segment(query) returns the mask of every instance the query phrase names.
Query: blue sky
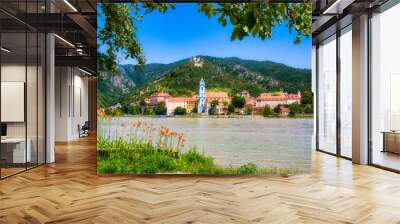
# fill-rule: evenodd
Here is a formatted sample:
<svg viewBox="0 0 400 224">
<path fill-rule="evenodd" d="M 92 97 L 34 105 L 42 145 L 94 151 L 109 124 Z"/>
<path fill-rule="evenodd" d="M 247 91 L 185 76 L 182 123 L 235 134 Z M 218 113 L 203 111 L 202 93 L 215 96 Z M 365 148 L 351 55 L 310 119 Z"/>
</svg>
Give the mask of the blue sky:
<svg viewBox="0 0 400 224">
<path fill-rule="evenodd" d="M 165 14 L 154 12 L 146 16 L 142 21 L 138 22 L 138 37 L 147 59 L 147 63 L 169 63 L 196 55 L 206 55 L 218 57 L 238 57 L 244 59 L 261 60 L 269 60 L 300 68 L 311 68 L 311 38 L 302 38 L 301 44 L 294 44 L 295 32 L 290 33 L 286 26 L 277 24 L 273 31 L 272 38 L 264 40 L 257 38 L 247 37 L 242 40 L 231 41 L 230 38 L 233 27 L 229 24 L 224 27 L 218 23 L 217 18 L 208 19 L 205 15 L 197 11 L 197 4 L 189 3 L 176 3 L 176 10 L 170 10 Z M 136 64 L 135 60 L 129 58 L 125 60 L 123 55 L 119 55 L 121 56 L 120 64 Z M 101 27 L 104 23 L 104 18 L 99 17 L 97 26 Z M 106 48 L 104 46 L 99 49 L 100 52 L 104 52 Z"/>
</svg>

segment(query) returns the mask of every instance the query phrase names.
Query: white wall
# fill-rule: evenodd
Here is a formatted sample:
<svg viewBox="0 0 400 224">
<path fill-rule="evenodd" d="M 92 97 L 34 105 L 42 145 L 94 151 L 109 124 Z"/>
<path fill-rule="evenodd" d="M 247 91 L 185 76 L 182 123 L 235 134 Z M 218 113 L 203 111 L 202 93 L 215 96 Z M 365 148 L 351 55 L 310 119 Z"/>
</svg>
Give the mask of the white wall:
<svg viewBox="0 0 400 224">
<path fill-rule="evenodd" d="M 69 99 L 70 101 L 69 93 L 69 89 L 71 81 L 70 82 L 69 68 L 65 67 L 56 67 L 55 70 L 55 141 L 68 141 L 68 134 L 70 131 L 69 122 L 68 124 L 69 118 Z"/>
<path fill-rule="evenodd" d="M 1 81 L 14 81 L 25 82 L 25 78 L 26 70 L 25 63 L 24 65 L 12 64 L 6 64 L 1 66 Z M 10 122 L 12 123 L 7 123 L 7 137 L 25 137 L 25 122 Z M 7 108 L 0 108 L 3 110 L 7 110 Z"/>
<path fill-rule="evenodd" d="M 24 138 L 25 134 L 29 140 L 32 158 L 31 162 L 36 162 L 37 158 L 39 163 L 44 163 L 45 143 L 44 136 L 45 132 L 44 128 L 45 124 L 44 115 L 44 79 L 43 81 L 44 75 L 41 67 L 34 66 L 14 63 L 15 64 L 4 64 L 1 66 L 2 82 L 22 82 L 26 83 L 26 108 L 25 105 L 20 110 L 24 114 L 26 109 L 27 120 L 20 122 L 6 122 L 7 126 L 7 138 Z M 7 110 L 11 110 L 11 108 L 6 108 L 2 107 L 3 112 Z M 11 111 L 7 111 L 7 113 L 14 113 Z M 2 98 L 7 97 L 3 95 Z"/>
<path fill-rule="evenodd" d="M 55 124 L 56 128 L 55 137 L 55 141 L 67 141 L 79 138 L 78 125 L 83 125 L 85 121 L 88 121 L 88 78 L 81 72 L 75 68 L 69 67 L 56 67 L 56 75 L 55 108 Z"/>
</svg>

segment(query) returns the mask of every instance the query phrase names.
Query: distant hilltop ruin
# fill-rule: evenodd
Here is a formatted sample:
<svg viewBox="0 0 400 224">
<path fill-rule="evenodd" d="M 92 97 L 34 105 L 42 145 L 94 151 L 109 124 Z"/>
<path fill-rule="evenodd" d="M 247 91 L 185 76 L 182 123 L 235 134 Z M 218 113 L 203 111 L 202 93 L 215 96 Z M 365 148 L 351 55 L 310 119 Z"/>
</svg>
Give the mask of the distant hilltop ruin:
<svg viewBox="0 0 400 224">
<path fill-rule="evenodd" d="M 191 61 L 195 67 L 202 67 L 204 63 L 205 62 L 201 59 L 203 58 L 197 57 L 192 57 Z"/>
</svg>

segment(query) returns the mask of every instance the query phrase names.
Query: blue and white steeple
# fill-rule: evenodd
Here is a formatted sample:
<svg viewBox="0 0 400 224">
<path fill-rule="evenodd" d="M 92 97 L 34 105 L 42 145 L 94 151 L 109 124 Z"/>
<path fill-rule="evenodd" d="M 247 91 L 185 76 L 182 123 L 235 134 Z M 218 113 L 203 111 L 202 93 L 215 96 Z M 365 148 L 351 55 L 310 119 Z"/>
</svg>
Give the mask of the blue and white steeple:
<svg viewBox="0 0 400 224">
<path fill-rule="evenodd" d="M 203 78 L 200 80 L 199 87 L 199 96 L 198 107 L 197 109 L 198 113 L 205 113 L 206 111 L 206 95 L 205 82 Z"/>
</svg>

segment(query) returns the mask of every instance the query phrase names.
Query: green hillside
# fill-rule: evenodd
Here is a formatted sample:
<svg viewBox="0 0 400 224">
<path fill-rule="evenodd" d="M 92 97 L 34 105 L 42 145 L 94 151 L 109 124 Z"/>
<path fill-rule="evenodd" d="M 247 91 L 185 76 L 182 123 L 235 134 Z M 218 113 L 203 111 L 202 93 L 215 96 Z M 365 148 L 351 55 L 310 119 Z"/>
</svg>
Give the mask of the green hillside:
<svg viewBox="0 0 400 224">
<path fill-rule="evenodd" d="M 292 92 L 310 90 L 311 86 L 311 71 L 308 69 L 300 69 L 294 68 L 281 64 L 268 61 L 262 61 L 244 60 L 237 58 L 218 58 L 207 56 L 198 56 L 201 66 L 195 66 L 194 62 L 190 59 L 186 59 L 170 64 L 148 64 L 139 70 L 132 65 L 121 65 L 119 68 L 119 73 L 113 75 L 107 72 L 103 72 L 98 85 L 99 105 L 104 106 L 108 106 L 119 102 L 124 103 L 138 102 L 148 97 L 154 92 L 163 91 L 168 92 L 174 96 L 191 96 L 198 93 L 198 84 L 201 78 L 205 79 L 207 90 L 221 90 L 226 91 L 233 95 L 247 89 L 252 96 L 258 96 L 261 92 L 282 90 Z"/>
</svg>

